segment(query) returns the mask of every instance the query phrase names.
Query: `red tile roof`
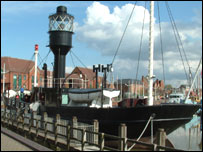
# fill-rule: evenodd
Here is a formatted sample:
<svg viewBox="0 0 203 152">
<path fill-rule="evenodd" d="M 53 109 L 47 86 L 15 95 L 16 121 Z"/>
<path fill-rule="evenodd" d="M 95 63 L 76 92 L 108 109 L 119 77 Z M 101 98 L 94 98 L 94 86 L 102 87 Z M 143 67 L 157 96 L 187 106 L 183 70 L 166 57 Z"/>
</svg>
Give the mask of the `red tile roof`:
<svg viewBox="0 0 203 152">
<path fill-rule="evenodd" d="M 5 62 L 6 71 L 16 72 L 23 73 L 28 73 L 34 66 L 34 61 L 27 60 L 15 58 L 7 57 L 1 57 L 1 66 L 3 69 L 3 65 Z"/>
<path fill-rule="evenodd" d="M 96 75 L 93 71 L 92 69 L 85 68 L 81 67 L 77 67 L 74 69 L 78 68 L 79 70 L 79 72 L 80 70 L 82 74 L 86 76 L 87 79 L 92 80 L 96 77 Z M 74 70 L 73 69 L 73 71 L 74 71 Z"/>
<path fill-rule="evenodd" d="M 73 78 L 74 79 L 79 79 L 81 77 L 77 74 L 70 74 L 68 78 L 69 79 Z"/>
</svg>

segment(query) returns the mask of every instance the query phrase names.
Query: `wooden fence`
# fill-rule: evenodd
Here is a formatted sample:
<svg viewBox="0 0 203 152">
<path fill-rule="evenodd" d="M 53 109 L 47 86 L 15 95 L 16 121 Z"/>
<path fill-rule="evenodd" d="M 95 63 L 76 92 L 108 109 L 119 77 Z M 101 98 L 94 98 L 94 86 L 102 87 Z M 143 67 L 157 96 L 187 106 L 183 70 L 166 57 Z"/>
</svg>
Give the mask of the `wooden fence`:
<svg viewBox="0 0 203 152">
<path fill-rule="evenodd" d="M 92 127 L 82 124 L 82 125 L 78 122 L 75 116 L 72 121 L 64 120 L 60 119 L 60 115 L 56 115 L 56 119 L 48 117 L 46 113 L 44 115 L 42 120 L 42 116 L 35 115 L 31 116 L 27 115 L 20 117 L 17 113 L 13 113 L 10 111 L 1 108 L 1 125 L 8 127 L 14 127 L 18 130 L 22 130 L 26 135 L 25 131 L 29 135 L 34 134 L 35 137 L 42 136 L 45 142 L 49 139 L 53 141 L 57 151 L 61 142 L 63 144 L 66 146 L 65 150 L 70 150 L 70 147 L 79 149 L 83 151 L 89 149 L 85 148 L 88 146 L 92 146 L 91 150 L 98 150 L 102 151 L 106 150 L 121 151 L 128 151 L 128 147 L 129 143 L 134 144 L 145 146 L 150 150 L 155 151 L 159 150 L 176 151 L 183 151 L 179 149 L 175 149 L 155 144 L 151 144 L 138 141 L 127 138 L 127 127 L 124 123 L 119 126 L 119 136 L 115 136 L 103 133 L 98 132 L 99 130 L 98 125 L 99 127 L 99 122 L 96 120 L 94 120 Z M 115 140 L 119 143 L 117 148 L 113 148 L 105 145 L 105 138 Z M 166 138 L 163 135 L 163 130 L 161 130 L 158 135 L 162 141 Z M 89 127 L 92 129 L 87 128 Z"/>
</svg>

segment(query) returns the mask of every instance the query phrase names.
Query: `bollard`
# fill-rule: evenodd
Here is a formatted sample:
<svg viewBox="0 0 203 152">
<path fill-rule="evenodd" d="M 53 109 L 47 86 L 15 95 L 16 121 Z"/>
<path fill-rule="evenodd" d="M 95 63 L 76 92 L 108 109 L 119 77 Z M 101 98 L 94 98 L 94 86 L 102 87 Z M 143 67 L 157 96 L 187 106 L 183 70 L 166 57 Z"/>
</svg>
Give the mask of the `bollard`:
<svg viewBox="0 0 203 152">
<path fill-rule="evenodd" d="M 127 149 L 127 142 L 126 144 L 127 138 L 127 126 L 124 124 L 120 124 L 119 129 L 119 134 L 118 132 L 119 136 L 120 137 L 124 139 L 122 140 L 120 140 L 119 145 L 118 145 L 120 150 L 122 151 L 126 151 Z"/>
<path fill-rule="evenodd" d="M 166 134 L 164 130 L 165 129 L 160 128 L 158 129 L 157 138 L 157 145 L 164 146 L 165 148 L 166 138 Z M 165 150 L 159 149 L 159 151 L 163 151 Z"/>
<path fill-rule="evenodd" d="M 93 121 L 94 129 L 93 131 L 97 133 L 99 132 L 99 124 L 98 120 L 94 119 Z M 95 144 L 98 144 L 98 134 L 94 134 L 94 138 L 93 139 Z"/>
</svg>

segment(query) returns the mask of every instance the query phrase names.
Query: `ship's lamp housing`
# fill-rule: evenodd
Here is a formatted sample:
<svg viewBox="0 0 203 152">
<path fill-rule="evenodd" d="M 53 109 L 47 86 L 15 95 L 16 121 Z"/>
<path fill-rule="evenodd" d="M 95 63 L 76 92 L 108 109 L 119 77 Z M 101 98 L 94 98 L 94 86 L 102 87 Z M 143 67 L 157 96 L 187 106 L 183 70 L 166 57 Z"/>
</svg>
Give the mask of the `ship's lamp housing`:
<svg viewBox="0 0 203 152">
<path fill-rule="evenodd" d="M 49 31 L 64 31 L 73 32 L 73 23 L 74 17 L 72 15 L 68 14 L 67 13 L 67 8 L 64 6 L 60 6 L 58 7 L 57 8 L 57 13 L 54 14 L 49 16 Z"/>
<path fill-rule="evenodd" d="M 54 14 L 49 16 L 49 37 L 50 41 L 49 42 L 49 46 L 52 51 L 54 54 L 54 75 L 55 81 L 59 80 L 61 78 L 65 78 L 65 67 L 66 55 L 70 50 L 72 47 L 72 43 L 73 25 L 74 17 L 71 15 L 67 13 L 67 8 L 64 6 L 58 6 L 57 8 L 57 12 Z M 58 84 L 54 85 L 56 87 L 57 85 Z M 56 82 L 57 83 L 61 81 Z"/>
</svg>

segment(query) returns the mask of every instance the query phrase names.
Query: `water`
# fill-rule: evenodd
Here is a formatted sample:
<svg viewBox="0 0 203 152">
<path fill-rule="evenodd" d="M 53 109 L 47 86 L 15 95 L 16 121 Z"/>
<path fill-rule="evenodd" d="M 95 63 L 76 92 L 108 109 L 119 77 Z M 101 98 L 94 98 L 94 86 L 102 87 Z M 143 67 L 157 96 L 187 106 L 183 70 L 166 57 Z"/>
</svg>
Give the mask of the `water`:
<svg viewBox="0 0 203 152">
<path fill-rule="evenodd" d="M 200 129 L 200 117 L 194 116 L 192 120 L 188 123 L 179 128 L 170 134 L 168 135 L 168 139 L 171 141 L 175 148 L 180 149 L 186 150 L 189 151 L 202 151 L 202 131 Z"/>
</svg>

